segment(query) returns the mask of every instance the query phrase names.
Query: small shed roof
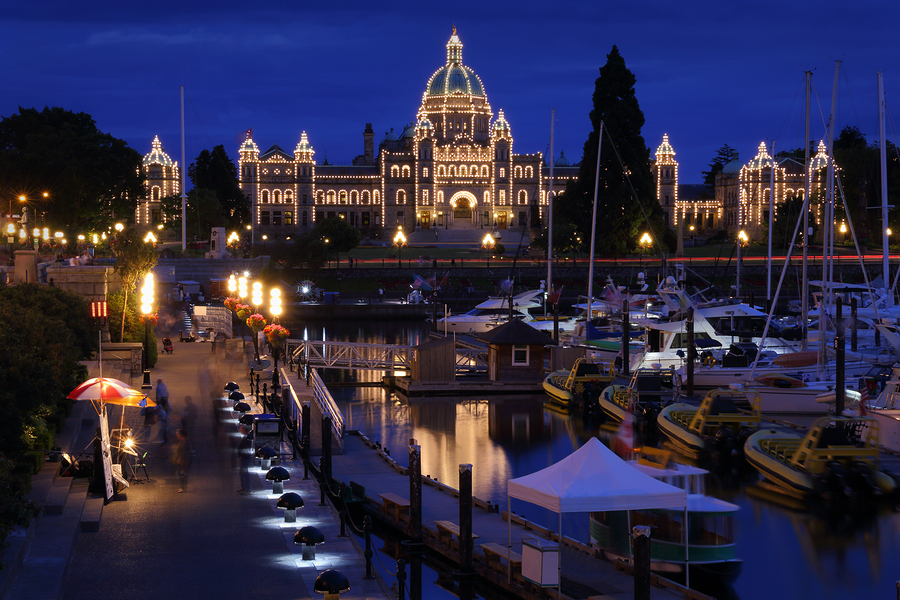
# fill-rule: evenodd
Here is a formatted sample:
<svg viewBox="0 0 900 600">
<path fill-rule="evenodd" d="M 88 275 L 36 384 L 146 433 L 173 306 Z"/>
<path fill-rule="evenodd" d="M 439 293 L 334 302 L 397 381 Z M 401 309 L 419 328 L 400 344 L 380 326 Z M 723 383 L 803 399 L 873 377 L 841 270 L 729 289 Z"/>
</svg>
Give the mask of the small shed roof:
<svg viewBox="0 0 900 600">
<path fill-rule="evenodd" d="M 427 341 L 419 344 L 414 347 L 418 350 L 427 349 L 439 347 L 443 345 L 455 343 L 452 337 L 445 337 Z"/>
<path fill-rule="evenodd" d="M 475 336 L 479 339 L 487 343 L 498 345 L 555 345 L 554 340 L 542 332 L 517 319 L 512 319 L 506 323 L 495 328 L 489 331 Z"/>
</svg>

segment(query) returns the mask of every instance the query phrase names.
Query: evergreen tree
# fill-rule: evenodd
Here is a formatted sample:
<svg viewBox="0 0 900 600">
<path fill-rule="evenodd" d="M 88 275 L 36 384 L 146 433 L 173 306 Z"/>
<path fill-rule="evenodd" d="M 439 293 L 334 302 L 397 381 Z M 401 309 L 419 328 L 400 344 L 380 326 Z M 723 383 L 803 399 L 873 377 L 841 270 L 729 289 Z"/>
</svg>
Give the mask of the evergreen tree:
<svg viewBox="0 0 900 600">
<path fill-rule="evenodd" d="M 655 240 L 669 244 L 671 234 L 664 224 L 650 167 L 650 152 L 641 134 L 641 129 L 645 121 L 634 92 L 635 77 L 628 69 L 616 46 L 613 47 L 596 81 L 590 117 L 593 129 L 584 145 L 583 158 L 577 180 L 570 182 L 560 200 L 558 213 L 561 218 L 575 224 L 582 240 L 589 240 L 591 232 L 590 222 L 597 169 L 598 139 L 602 120 L 605 130 L 601 157 L 597 201 L 597 220 L 596 251 L 600 254 L 622 254 L 636 247 L 641 232 L 649 231 Z M 611 138 L 614 148 L 609 144 Z"/>
<path fill-rule="evenodd" d="M 237 169 L 222 145 L 216 145 L 212 151 L 203 150 L 189 168 L 188 173 L 194 187 L 210 190 L 214 193 L 221 206 L 225 222 L 220 225 L 230 228 L 236 228 L 243 222 L 248 222 L 250 215 L 250 205 L 249 200 L 240 189 L 237 177 Z"/>
<path fill-rule="evenodd" d="M 736 150 L 727 144 L 719 148 L 716 156 L 709 165 L 709 170 L 701 173 L 704 177 L 704 182 L 712 193 L 715 187 L 715 178 L 718 173 L 722 171 L 723 166 L 735 159 L 738 155 Z"/>
</svg>

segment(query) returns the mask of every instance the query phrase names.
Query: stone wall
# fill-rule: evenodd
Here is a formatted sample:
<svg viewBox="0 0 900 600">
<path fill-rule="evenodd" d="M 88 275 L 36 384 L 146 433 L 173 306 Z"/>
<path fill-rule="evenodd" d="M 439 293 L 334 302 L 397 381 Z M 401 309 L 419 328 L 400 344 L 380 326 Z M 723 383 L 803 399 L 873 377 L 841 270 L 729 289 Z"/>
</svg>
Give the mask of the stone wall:
<svg viewBox="0 0 900 600">
<path fill-rule="evenodd" d="M 112 266 L 71 266 L 54 263 L 48 263 L 45 270 L 47 283 L 60 288 L 77 294 L 85 298 L 88 302 L 95 301 L 105 301 L 108 293 L 121 290 L 121 278 L 115 273 Z"/>
</svg>

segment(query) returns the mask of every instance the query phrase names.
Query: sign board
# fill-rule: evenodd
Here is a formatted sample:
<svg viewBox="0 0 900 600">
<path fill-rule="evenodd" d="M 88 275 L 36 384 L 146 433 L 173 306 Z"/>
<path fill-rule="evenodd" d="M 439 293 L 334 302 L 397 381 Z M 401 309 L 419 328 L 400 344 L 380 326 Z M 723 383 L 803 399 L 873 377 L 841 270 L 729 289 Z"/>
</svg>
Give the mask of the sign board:
<svg viewBox="0 0 900 600">
<path fill-rule="evenodd" d="M 108 502 L 115 494 L 112 481 L 113 474 L 107 414 L 107 407 L 105 403 L 101 402 L 101 407 L 99 420 L 100 422 L 101 461 L 105 486 L 105 500 Z"/>
</svg>

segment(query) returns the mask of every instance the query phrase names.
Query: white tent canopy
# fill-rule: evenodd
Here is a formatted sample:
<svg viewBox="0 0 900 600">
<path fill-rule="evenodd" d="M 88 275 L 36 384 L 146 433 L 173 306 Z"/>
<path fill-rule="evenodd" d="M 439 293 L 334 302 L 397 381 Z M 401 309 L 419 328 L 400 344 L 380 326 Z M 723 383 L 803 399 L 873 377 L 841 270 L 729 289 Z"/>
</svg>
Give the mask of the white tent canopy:
<svg viewBox="0 0 900 600">
<path fill-rule="evenodd" d="M 562 460 L 540 471 L 508 481 L 508 496 L 538 505 L 558 513 L 668 508 L 683 508 L 686 504 L 686 492 L 642 473 L 629 465 L 615 454 L 596 438 L 592 438 L 575 452 Z"/>
<path fill-rule="evenodd" d="M 508 481 L 508 509 L 511 513 L 511 498 L 519 499 L 559 513 L 559 533 L 562 541 L 562 513 L 579 512 L 683 508 L 685 523 L 687 519 L 687 493 L 683 490 L 652 478 L 629 465 L 596 438 L 592 438 L 572 454 L 560 461 L 537 472 Z M 511 517 L 508 521 L 508 547 L 511 547 Z M 687 539 L 685 535 L 685 550 L 687 559 Z M 511 580 L 511 566 L 507 577 Z M 561 572 L 562 564 L 560 560 L 558 567 Z M 686 582 L 689 588 L 689 578 Z"/>
</svg>

